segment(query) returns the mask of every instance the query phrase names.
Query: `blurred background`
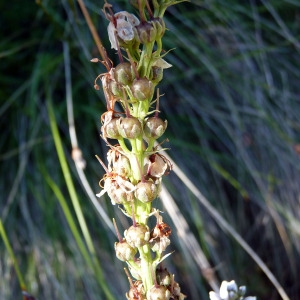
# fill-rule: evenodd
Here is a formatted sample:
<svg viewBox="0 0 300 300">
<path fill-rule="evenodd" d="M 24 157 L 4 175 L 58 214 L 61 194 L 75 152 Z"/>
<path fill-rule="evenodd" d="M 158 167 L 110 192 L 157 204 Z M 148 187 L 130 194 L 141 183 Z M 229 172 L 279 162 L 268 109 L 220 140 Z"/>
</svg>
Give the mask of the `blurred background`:
<svg viewBox="0 0 300 300">
<path fill-rule="evenodd" d="M 156 200 L 154 205 L 165 212 L 164 219 L 173 229 L 169 251 L 175 252 L 164 262 L 174 273 L 188 299 L 208 299 L 211 283 L 234 279 L 239 285 L 247 285 L 248 295 L 256 295 L 260 299 L 281 299 L 280 295 L 247 247 L 248 244 L 277 279 L 290 299 L 300 299 L 299 273 L 300 265 L 300 49 L 300 2 L 291 0 L 247 1 L 196 0 L 181 3 L 168 9 L 165 20 L 168 30 L 164 39 L 164 50 L 174 49 L 164 58 L 174 66 L 164 72 L 164 81 L 160 84 L 162 117 L 168 119 L 168 128 L 164 137 L 170 140 L 162 145 L 170 149 L 168 153 L 177 166 L 164 180 L 169 197 L 179 208 L 173 211 L 174 205 L 164 205 L 166 198 Z M 105 172 L 95 158 L 96 154 L 105 160 L 107 147 L 100 137 L 100 116 L 106 110 L 102 91 L 96 91 L 93 87 L 96 76 L 107 71 L 102 65 L 90 63 L 91 58 L 100 57 L 77 1 L 59 0 L 20 1 L 12 0 L 0 2 L 0 115 L 1 129 L 0 146 L 0 207 L 1 219 L 15 255 L 28 291 L 38 299 L 125 299 L 129 284 L 123 269 L 124 265 L 115 258 L 113 246 L 116 238 L 110 222 L 115 217 L 121 232 L 129 222 L 105 196 L 98 202 L 92 201 L 88 195 L 73 161 L 67 106 L 72 104 L 78 143 L 87 164 L 84 172 L 93 195 L 101 191 L 98 183 Z M 0 238 L 0 299 L 7 300 L 23 299 L 11 257 Z M 103 1 L 85 0 L 85 4 L 100 37 L 112 60 L 117 63 L 117 55 L 111 51 L 106 31 L 108 23 L 102 12 Z M 73 203 L 78 199 L 89 233 L 82 234 Z M 134 11 L 128 1 L 112 1 L 115 12 L 122 10 Z M 190 182 L 201 192 L 201 196 L 190 189 Z M 179 179 L 179 170 L 191 181 Z M 186 227 L 177 227 L 179 220 L 185 220 Z M 57 150 L 61 140 L 60 160 Z M 198 254 L 205 260 L 199 263 Z M 193 239 L 193 248 L 187 243 Z"/>
</svg>

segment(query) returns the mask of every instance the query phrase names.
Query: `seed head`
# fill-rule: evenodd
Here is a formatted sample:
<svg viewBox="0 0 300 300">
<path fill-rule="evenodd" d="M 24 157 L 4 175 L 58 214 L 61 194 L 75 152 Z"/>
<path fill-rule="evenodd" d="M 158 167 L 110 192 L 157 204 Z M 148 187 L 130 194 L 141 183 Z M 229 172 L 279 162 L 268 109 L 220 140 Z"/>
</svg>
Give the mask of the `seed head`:
<svg viewBox="0 0 300 300">
<path fill-rule="evenodd" d="M 124 138 L 131 139 L 135 139 L 139 137 L 142 133 L 142 127 L 141 123 L 137 118 L 131 117 L 126 117 L 124 118 L 119 118 L 117 125 L 119 134 Z"/>
<path fill-rule="evenodd" d="M 136 187 L 134 194 L 136 198 L 140 201 L 144 203 L 152 202 L 157 196 L 158 192 L 158 188 L 156 184 L 151 180 L 147 180 L 149 181 L 142 181 L 137 184 Z"/>
<path fill-rule="evenodd" d="M 144 77 L 145 78 L 135 79 L 133 82 L 131 87 L 133 95 L 138 101 L 143 101 L 151 99 L 154 91 L 153 83 L 151 81 Z"/>
<path fill-rule="evenodd" d="M 142 44 L 146 44 L 155 41 L 157 34 L 156 28 L 155 28 L 151 22 L 143 22 L 136 26 L 137 33 L 139 38 L 139 40 Z"/>
<path fill-rule="evenodd" d="M 164 286 L 160 285 L 155 286 L 155 284 L 149 291 L 148 289 L 147 296 L 147 300 L 169 300 L 171 296 L 171 295 L 170 291 Z"/>
<path fill-rule="evenodd" d="M 150 236 L 150 232 L 148 226 L 141 224 L 137 224 L 134 226 L 129 227 L 129 229 L 125 230 L 124 235 L 127 242 L 130 246 L 136 248 L 141 247 L 148 243 Z"/>
<path fill-rule="evenodd" d="M 144 132 L 147 137 L 157 139 L 162 136 L 165 131 L 167 127 L 167 122 L 166 120 L 164 121 L 161 119 L 157 117 L 151 117 L 147 119 L 144 125 Z"/>
<path fill-rule="evenodd" d="M 125 62 L 118 64 L 114 70 L 114 74 L 116 82 L 122 85 L 130 85 L 132 82 L 134 78 L 134 74 L 130 63 L 128 62 Z"/>
<path fill-rule="evenodd" d="M 133 260 L 137 252 L 137 248 L 134 248 L 129 245 L 124 239 L 123 241 L 115 243 L 115 249 L 117 258 L 122 261 L 129 261 Z"/>
</svg>

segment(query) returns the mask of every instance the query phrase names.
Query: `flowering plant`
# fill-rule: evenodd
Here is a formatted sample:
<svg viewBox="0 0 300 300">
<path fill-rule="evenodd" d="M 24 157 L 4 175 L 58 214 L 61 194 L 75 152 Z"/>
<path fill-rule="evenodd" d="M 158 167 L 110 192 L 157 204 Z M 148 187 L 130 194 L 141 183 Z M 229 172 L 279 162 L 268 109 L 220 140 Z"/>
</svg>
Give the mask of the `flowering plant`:
<svg viewBox="0 0 300 300">
<path fill-rule="evenodd" d="M 172 66 L 163 59 L 162 38 L 166 29 L 163 17 L 166 8 L 181 1 L 169 0 L 152 1 L 153 8 L 144 0 L 138 0 L 135 6 L 139 12 L 139 17 L 125 11 L 114 13 L 111 4 L 105 3 L 103 11 L 109 21 L 108 34 L 112 49 L 117 50 L 120 63 L 114 68 L 105 51 L 103 63 L 108 72 L 98 75 L 93 86 L 97 89 L 101 89 L 97 83 L 100 78 L 108 110 L 102 114 L 101 119 L 102 125 L 101 129 L 102 137 L 110 149 L 107 154 L 108 166 L 98 159 L 107 172 L 99 183 L 103 190 L 96 196 L 101 196 L 107 193 L 113 205 L 117 204 L 125 215 L 132 219 L 132 225 L 121 235 L 115 223 L 119 241 L 115 243 L 116 256 L 127 264 L 130 274 L 129 279 L 131 287 L 126 295 L 127 299 L 144 299 L 151 300 L 184 299 L 185 295 L 181 293 L 179 284 L 175 282 L 174 276 L 160 264 L 169 254 L 164 253 L 170 242 L 171 227 L 164 222 L 159 210 L 155 209 L 152 204 L 159 194 L 163 175 L 168 174 L 172 167 L 170 163 L 159 151 L 155 145 L 156 141 L 164 134 L 168 122 L 159 118 L 159 106 L 160 94 L 157 86 L 163 77 L 163 70 Z M 149 217 L 153 217 L 157 220 L 154 228 L 150 228 L 148 223 Z M 93 58 L 93 62 L 101 61 Z M 117 105 L 122 108 L 117 111 Z"/>
</svg>

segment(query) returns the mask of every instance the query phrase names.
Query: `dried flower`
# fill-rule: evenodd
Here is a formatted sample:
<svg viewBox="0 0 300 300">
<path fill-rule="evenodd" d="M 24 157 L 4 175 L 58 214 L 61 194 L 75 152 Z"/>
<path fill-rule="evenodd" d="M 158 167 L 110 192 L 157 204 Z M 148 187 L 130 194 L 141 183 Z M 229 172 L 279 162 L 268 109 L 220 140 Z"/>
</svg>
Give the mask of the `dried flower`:
<svg viewBox="0 0 300 300">
<path fill-rule="evenodd" d="M 139 19 L 135 16 L 132 14 L 125 11 L 121 11 L 121 12 L 116 13 L 113 18 L 115 22 L 116 26 L 115 26 L 113 21 L 110 22 L 108 26 L 108 34 L 111 45 L 111 48 L 118 50 L 118 44 L 116 40 L 116 36 L 117 37 L 119 42 L 126 44 L 132 41 L 136 38 L 136 33 L 135 26 L 139 25 L 140 23 Z"/>
<path fill-rule="evenodd" d="M 238 287 L 234 280 L 230 281 L 231 282 L 223 281 L 221 285 L 218 295 L 217 293 L 212 291 L 210 292 L 209 293 L 210 300 L 256 300 L 256 297 L 250 296 L 249 296 L 245 298 L 244 297 L 246 291 L 246 287 L 242 285 L 239 289 Z"/>
</svg>

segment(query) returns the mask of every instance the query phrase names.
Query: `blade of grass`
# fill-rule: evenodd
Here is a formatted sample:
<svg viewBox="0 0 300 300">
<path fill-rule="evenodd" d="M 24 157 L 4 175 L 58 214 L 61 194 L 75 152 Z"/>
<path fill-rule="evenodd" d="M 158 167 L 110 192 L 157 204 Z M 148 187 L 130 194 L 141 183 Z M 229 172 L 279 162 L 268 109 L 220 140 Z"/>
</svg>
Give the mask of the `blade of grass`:
<svg viewBox="0 0 300 300">
<path fill-rule="evenodd" d="M 0 236 L 1 236 L 5 246 L 12 260 L 20 286 L 20 287 L 23 292 L 27 291 L 26 285 L 19 267 L 17 261 L 16 256 L 15 258 L 14 252 L 11 246 L 8 238 L 4 227 L 2 221 L 1 217 L 0 219 Z"/>
<path fill-rule="evenodd" d="M 74 184 L 72 180 L 70 171 L 65 157 L 61 139 L 59 133 L 55 117 L 53 106 L 51 100 L 51 98 L 48 94 L 47 105 L 48 113 L 50 124 L 52 134 L 59 159 L 63 174 L 77 218 L 86 243 L 89 251 L 92 257 L 95 271 L 97 275 L 97 278 L 108 300 L 109 299 L 114 299 L 107 286 L 104 278 L 100 264 L 96 256 L 96 252 L 84 217 L 79 201 Z"/>
<path fill-rule="evenodd" d="M 78 145 L 78 141 L 76 132 L 74 116 L 73 107 L 72 84 L 71 78 L 69 45 L 68 42 L 63 42 L 64 57 L 65 73 L 65 79 L 66 97 L 68 117 L 69 129 L 70 138 L 72 146 L 72 157 L 75 163 L 76 169 L 82 184 L 92 203 L 103 220 L 105 224 L 109 227 L 112 232 L 115 233 L 114 226 L 113 228 L 112 222 L 105 211 L 99 203 L 96 198 L 89 183 L 83 170 L 86 163 L 82 155 L 82 152 Z"/>
<path fill-rule="evenodd" d="M 223 218 L 220 214 L 209 202 L 202 194 L 199 190 L 184 173 L 180 169 L 176 164 L 169 156 L 165 151 L 162 151 L 163 155 L 170 161 L 173 166 L 173 169 L 176 174 L 181 180 L 190 190 L 198 199 L 201 203 L 207 210 L 219 225 L 225 232 L 233 237 L 244 250 L 248 253 L 261 269 L 269 279 L 277 290 L 283 300 L 288 300 L 290 299 L 283 288 L 274 275 L 267 266 L 262 260 L 231 225 Z"/>
</svg>

